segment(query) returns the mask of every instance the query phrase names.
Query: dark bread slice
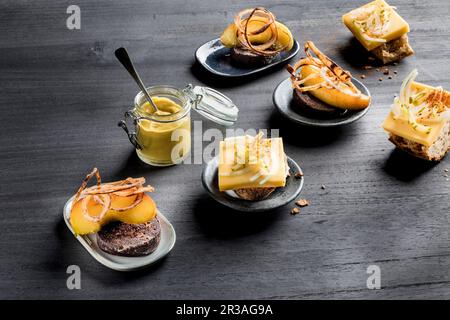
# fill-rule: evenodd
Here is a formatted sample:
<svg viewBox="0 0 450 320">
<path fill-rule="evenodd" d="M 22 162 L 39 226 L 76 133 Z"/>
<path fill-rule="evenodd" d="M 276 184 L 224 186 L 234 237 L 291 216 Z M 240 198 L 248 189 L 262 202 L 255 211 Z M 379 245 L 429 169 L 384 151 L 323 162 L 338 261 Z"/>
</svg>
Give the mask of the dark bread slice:
<svg viewBox="0 0 450 320">
<path fill-rule="evenodd" d="M 234 47 L 231 51 L 231 57 L 234 62 L 240 65 L 247 66 L 260 66 L 270 64 L 278 54 L 273 56 L 269 56 L 269 57 L 256 54 L 244 49 L 236 47 Z"/>
<path fill-rule="evenodd" d="M 437 140 L 429 147 L 393 134 L 391 132 L 389 139 L 395 145 L 400 149 L 407 152 L 412 155 L 429 161 L 440 161 L 446 154 L 450 149 L 450 121 L 447 122 Z"/>
<path fill-rule="evenodd" d="M 293 97 L 296 105 L 300 107 L 304 111 L 315 115 L 319 115 L 327 117 L 327 116 L 332 117 L 344 114 L 348 110 L 339 109 L 331 106 L 318 99 L 309 93 L 303 93 L 298 90 L 294 89 L 293 92 Z"/>
<path fill-rule="evenodd" d="M 268 197 L 276 188 L 275 187 L 272 187 L 268 188 L 247 188 L 237 189 L 233 190 L 237 195 L 240 198 L 245 200 L 256 201 L 262 200 Z"/>
<path fill-rule="evenodd" d="M 410 55 L 414 54 L 414 51 L 409 44 L 408 40 L 408 36 L 405 34 L 400 37 L 383 44 L 376 48 L 371 51 L 375 56 L 383 62 L 383 64 L 386 64 L 400 60 Z"/>
<path fill-rule="evenodd" d="M 108 253 L 115 255 L 134 257 L 147 255 L 155 251 L 160 241 L 160 236 L 161 230 L 159 221 L 157 217 L 146 223 L 140 224 L 130 224 L 119 222 L 111 223 L 102 228 L 97 237 L 97 243 L 100 249 Z"/>
</svg>

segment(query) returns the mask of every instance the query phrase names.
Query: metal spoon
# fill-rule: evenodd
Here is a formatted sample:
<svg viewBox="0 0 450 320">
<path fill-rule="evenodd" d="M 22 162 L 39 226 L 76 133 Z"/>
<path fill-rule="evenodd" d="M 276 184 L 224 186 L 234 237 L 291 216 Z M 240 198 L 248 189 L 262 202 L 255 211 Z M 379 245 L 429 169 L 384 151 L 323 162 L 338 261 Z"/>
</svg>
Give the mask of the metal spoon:
<svg viewBox="0 0 450 320">
<path fill-rule="evenodd" d="M 154 110 L 152 111 L 156 112 L 159 110 L 149 94 L 145 86 L 135 68 L 130 58 L 126 49 L 122 47 L 119 48 L 115 50 L 115 55 L 116 57 L 121 63 L 129 73 L 138 85 L 144 94 L 148 102 L 150 103 Z"/>
</svg>

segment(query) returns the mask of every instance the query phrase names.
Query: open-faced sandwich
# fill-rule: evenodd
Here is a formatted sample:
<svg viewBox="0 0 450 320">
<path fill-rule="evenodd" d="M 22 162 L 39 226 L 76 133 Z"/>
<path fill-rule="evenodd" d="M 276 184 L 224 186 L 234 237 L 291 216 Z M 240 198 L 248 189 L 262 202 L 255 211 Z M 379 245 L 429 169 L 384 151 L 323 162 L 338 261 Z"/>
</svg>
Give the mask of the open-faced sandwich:
<svg viewBox="0 0 450 320">
<path fill-rule="evenodd" d="M 244 65 L 253 66 L 269 64 L 283 51 L 287 51 L 291 50 L 294 44 L 294 40 L 290 31 L 286 26 L 276 20 L 274 14 L 264 8 L 257 7 L 253 9 L 246 9 L 238 13 L 234 18 L 234 22 L 227 27 L 223 33 L 220 39 L 222 43 L 225 47 L 231 48 L 231 58 L 236 62 Z"/>
<path fill-rule="evenodd" d="M 76 235 L 97 234 L 97 243 L 99 248 L 109 254 L 134 257 L 147 255 L 155 251 L 159 244 L 161 231 L 155 203 L 147 193 L 155 190 L 150 186 L 145 186 L 145 178 L 129 178 L 119 181 L 102 184 L 99 172 L 95 167 L 92 172 L 84 179 L 74 198 L 70 216 L 70 223 Z M 97 185 L 87 188 L 88 181 L 95 176 L 97 180 Z"/>
<path fill-rule="evenodd" d="M 305 42 L 305 52 L 306 56 L 298 61 L 294 66 L 288 65 L 287 69 L 291 76 L 292 85 L 294 90 L 294 100 L 297 105 L 307 111 L 312 111 L 324 115 L 334 115 L 348 109 L 353 110 L 359 110 L 367 108 L 370 103 L 370 97 L 362 93 L 352 82 L 352 77 L 350 73 L 342 68 L 325 55 L 316 47 L 312 41 Z M 315 57 L 311 54 L 310 49 L 315 55 Z"/>
<path fill-rule="evenodd" d="M 408 42 L 408 38 L 407 33 L 410 31 L 408 23 L 395 11 L 396 8 L 388 4 L 383 0 L 376 0 L 361 7 L 351 11 L 342 17 L 344 23 L 364 47 L 379 59 L 385 64 L 400 60 L 414 53 Z"/>
<path fill-rule="evenodd" d="M 394 99 L 392 109 L 384 123 L 383 128 L 390 133 L 389 140 L 399 148 L 415 156 L 431 161 L 438 161 L 442 159 L 450 148 L 450 93 L 441 87 L 433 87 L 423 84 L 414 81 L 418 74 L 417 70 L 413 70 L 403 82 L 401 87 L 399 96 Z"/>
<path fill-rule="evenodd" d="M 220 142 L 219 157 L 219 168 L 218 179 L 220 191 L 233 191 L 240 198 L 253 201 L 262 200 L 268 197 L 275 189 L 284 187 L 286 183 L 286 178 L 289 174 L 289 169 L 283 147 L 283 142 L 281 138 L 264 139 L 261 132 L 254 137 L 248 135 L 228 138 Z"/>
</svg>

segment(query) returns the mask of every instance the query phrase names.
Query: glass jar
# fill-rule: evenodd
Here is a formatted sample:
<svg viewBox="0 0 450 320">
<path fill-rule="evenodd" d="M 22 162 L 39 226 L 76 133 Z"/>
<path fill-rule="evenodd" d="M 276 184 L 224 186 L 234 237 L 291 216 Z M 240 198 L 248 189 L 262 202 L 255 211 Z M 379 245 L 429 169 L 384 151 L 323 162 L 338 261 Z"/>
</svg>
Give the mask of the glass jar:
<svg viewBox="0 0 450 320">
<path fill-rule="evenodd" d="M 138 156 L 143 162 L 155 166 L 167 166 L 181 163 L 189 154 L 191 147 L 191 123 L 190 112 L 192 108 L 205 117 L 220 124 L 227 126 L 232 125 L 237 119 L 238 109 L 228 97 L 213 89 L 205 87 L 189 85 L 181 90 L 175 87 L 165 85 L 146 88 L 158 108 L 158 112 L 154 112 L 143 92 L 139 92 L 134 99 L 134 108 L 125 113 L 125 119 L 120 121 L 119 125 L 124 129 L 135 148 Z M 135 130 L 130 132 L 127 126 L 128 119 L 132 121 Z"/>
</svg>

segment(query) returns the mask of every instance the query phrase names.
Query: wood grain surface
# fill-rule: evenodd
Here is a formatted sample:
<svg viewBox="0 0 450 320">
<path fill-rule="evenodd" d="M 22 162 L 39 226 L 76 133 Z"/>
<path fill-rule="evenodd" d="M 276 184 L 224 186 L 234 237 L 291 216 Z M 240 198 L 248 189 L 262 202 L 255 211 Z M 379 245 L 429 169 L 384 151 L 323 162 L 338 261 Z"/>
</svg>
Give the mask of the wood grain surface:
<svg viewBox="0 0 450 320">
<path fill-rule="evenodd" d="M 2 125 L 0 140 L 0 298 L 79 299 L 214 299 L 413 298 L 450 298 L 450 183 L 443 170 L 450 169 L 449 157 L 437 164 L 426 163 L 394 150 L 381 126 L 402 80 L 412 68 L 418 68 L 420 81 L 450 89 L 450 1 L 390 0 L 411 26 L 410 41 L 417 54 L 390 68 L 398 73 L 390 80 L 375 70 L 363 70 L 368 57 L 341 22 L 341 15 L 365 2 L 352 0 L 240 1 L 135 0 L 129 1 L 75 1 L 81 7 L 81 30 L 67 30 L 66 23 L 68 1 L 33 1 L 3 0 L 0 4 L 0 106 Z M 241 110 L 236 128 L 280 128 L 287 153 L 301 165 L 305 173 L 305 185 L 301 196 L 312 204 L 295 217 L 288 214 L 293 204 L 267 214 L 244 214 L 232 211 L 218 204 L 207 195 L 201 184 L 202 165 L 183 165 L 161 169 L 145 166 L 137 158 L 123 131 L 117 127 L 117 122 L 132 103 L 137 87 L 114 57 L 113 50 L 126 45 L 146 84 L 169 84 L 180 87 L 190 83 L 212 86 L 231 97 Z M 364 82 L 373 95 L 373 107 L 363 119 L 349 126 L 331 130 L 313 130 L 294 125 L 277 114 L 272 103 L 273 88 L 288 75 L 282 67 L 242 81 L 214 78 L 195 63 L 194 52 L 203 43 L 218 36 L 240 8 L 264 5 L 290 28 L 300 43 L 312 39 L 317 46 L 356 76 L 366 75 Z M 169 256 L 157 265 L 136 273 L 120 273 L 107 269 L 95 261 L 69 232 L 62 219 L 63 204 L 75 192 L 83 177 L 94 165 L 100 169 L 105 181 L 143 175 L 157 190 L 154 196 L 160 209 L 172 221 L 177 233 L 177 243 Z M 73 264 L 79 265 L 82 272 L 82 289 L 69 291 L 66 286 L 66 267 Z M 370 264 L 381 267 L 381 290 L 368 290 L 366 269 Z M 203 129 L 217 126 L 204 120 Z"/>
</svg>

